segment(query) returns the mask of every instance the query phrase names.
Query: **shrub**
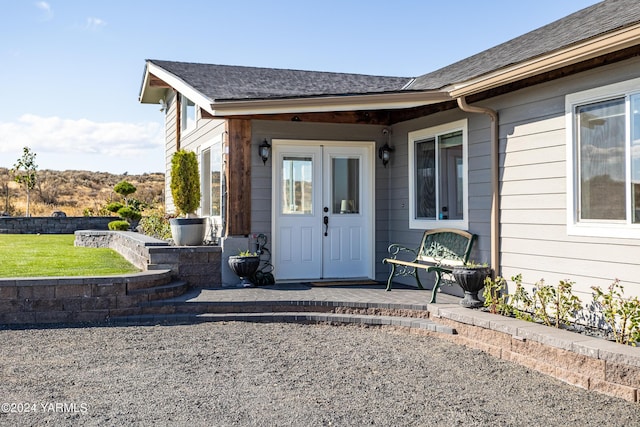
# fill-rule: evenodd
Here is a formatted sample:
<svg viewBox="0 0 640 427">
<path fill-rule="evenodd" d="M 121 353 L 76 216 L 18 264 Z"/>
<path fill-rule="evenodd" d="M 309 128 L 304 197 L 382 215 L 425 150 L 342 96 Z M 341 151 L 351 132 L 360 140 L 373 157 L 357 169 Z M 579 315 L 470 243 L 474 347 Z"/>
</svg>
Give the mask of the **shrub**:
<svg viewBox="0 0 640 427">
<path fill-rule="evenodd" d="M 491 277 L 486 277 L 483 293 L 484 303 L 485 307 L 488 307 L 489 311 L 494 314 L 511 315 L 511 308 L 507 303 L 508 293 L 507 295 L 506 280 L 503 278 L 498 276 L 494 281 Z"/>
<path fill-rule="evenodd" d="M 109 211 L 115 213 L 117 213 L 120 209 L 124 207 L 124 206 L 122 203 L 118 202 L 112 202 L 108 204 L 107 204 L 105 208 Z"/>
<path fill-rule="evenodd" d="M 117 221 L 112 221 L 108 223 L 108 226 L 109 230 L 116 231 L 128 231 L 130 227 L 130 226 L 129 222 L 122 220 L 115 220 Z"/>
<path fill-rule="evenodd" d="M 141 216 L 140 212 L 131 208 L 131 207 L 126 206 L 121 208 L 117 211 L 117 213 L 120 217 L 125 219 L 130 222 L 140 220 Z"/>
<path fill-rule="evenodd" d="M 570 323 L 582 309 L 581 300 L 572 293 L 573 281 L 560 281 L 557 287 L 547 285 L 541 280 L 533 291 L 533 296 L 530 296 L 522 285 L 522 277 L 520 274 L 510 278 L 515 284 L 514 294 L 508 294 L 506 280 L 498 276 L 495 281 L 488 278 L 485 282 L 485 287 L 483 295 L 485 300 L 484 305 L 489 308 L 489 312 L 510 316 L 529 321 L 541 322 L 546 325 L 559 328 Z"/>
<path fill-rule="evenodd" d="M 151 214 L 153 215 L 146 216 L 141 219 L 139 225 L 143 233 L 150 236 L 161 239 L 167 239 L 171 238 L 171 231 L 169 222 L 163 215 Z"/>
<path fill-rule="evenodd" d="M 182 214 L 187 215 L 195 212 L 199 205 L 200 201 L 200 181 L 197 158 L 196 154 L 192 151 L 180 150 L 175 152 L 172 158 L 171 177 L 170 187 L 174 204 L 178 210 L 178 214 Z"/>
<path fill-rule="evenodd" d="M 572 288 L 573 282 L 561 280 L 556 288 L 550 285 L 546 285 L 540 280 L 538 289 L 534 289 L 533 297 L 534 307 L 534 318 L 542 321 L 545 325 L 559 328 L 563 325 L 569 325 L 571 319 L 575 319 L 577 313 L 583 308 L 580 299 L 572 293 Z"/>
<path fill-rule="evenodd" d="M 127 196 L 133 193 L 137 190 L 135 186 L 127 181 L 123 180 L 114 186 L 114 191 L 122 196 L 125 201 L 126 204 L 127 201 Z"/>
<path fill-rule="evenodd" d="M 600 287 L 592 287 L 594 292 L 593 297 L 595 306 L 600 310 L 605 320 L 617 343 L 636 345 L 640 340 L 640 300 L 638 297 L 630 298 L 624 298 L 624 287 L 616 280 L 609 286 L 608 291 L 604 292 Z"/>
</svg>

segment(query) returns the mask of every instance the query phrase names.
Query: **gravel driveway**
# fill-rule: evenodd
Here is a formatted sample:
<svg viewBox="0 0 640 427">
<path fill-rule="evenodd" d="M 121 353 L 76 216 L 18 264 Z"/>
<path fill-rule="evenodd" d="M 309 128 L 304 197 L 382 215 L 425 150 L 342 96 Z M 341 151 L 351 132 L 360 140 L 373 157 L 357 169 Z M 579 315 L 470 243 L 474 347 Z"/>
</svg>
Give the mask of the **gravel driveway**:
<svg viewBox="0 0 640 427">
<path fill-rule="evenodd" d="M 138 425 L 240 426 L 564 426 L 640 426 L 640 405 L 581 390 L 514 364 L 435 338 L 410 335 L 374 328 L 289 324 L 258 324 L 230 322 L 187 325 L 0 330 L 0 404 L 0 425 L 72 425 L 95 426 Z"/>
</svg>

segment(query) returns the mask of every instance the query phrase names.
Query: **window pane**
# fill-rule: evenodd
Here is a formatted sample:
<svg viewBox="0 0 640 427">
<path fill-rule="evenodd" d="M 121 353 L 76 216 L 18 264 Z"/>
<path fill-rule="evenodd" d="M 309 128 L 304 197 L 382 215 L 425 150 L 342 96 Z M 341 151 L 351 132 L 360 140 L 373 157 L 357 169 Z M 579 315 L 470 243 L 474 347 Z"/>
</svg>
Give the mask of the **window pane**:
<svg viewBox="0 0 640 427">
<path fill-rule="evenodd" d="M 579 156 L 580 172 L 580 219 L 587 220 L 625 220 L 625 119 L 624 115 L 625 105 L 624 99 L 618 99 L 584 106 L 577 107 Z"/>
<path fill-rule="evenodd" d="M 439 186 L 439 198 L 440 219 L 463 219 L 462 198 L 462 172 L 463 174 L 462 159 L 463 154 L 462 147 L 462 134 L 460 130 L 449 134 L 443 135 L 438 137 L 438 153 L 439 177 L 440 181 Z"/>
<path fill-rule="evenodd" d="M 282 165 L 282 203 L 281 210 L 283 214 L 312 214 L 312 158 L 308 157 L 284 157 Z"/>
<path fill-rule="evenodd" d="M 182 95 L 181 104 L 182 111 L 181 118 L 181 126 L 182 130 L 187 130 L 195 128 L 196 122 L 196 108 L 194 102 L 188 99 L 186 96 Z"/>
<path fill-rule="evenodd" d="M 631 98 L 631 151 L 631 174 L 632 220 L 633 223 L 640 223 L 640 95 L 633 95 Z"/>
<path fill-rule="evenodd" d="M 201 160 L 202 180 L 202 194 L 203 196 L 201 201 L 202 209 L 202 216 L 208 216 L 212 215 L 211 212 L 211 171 L 211 150 L 205 150 L 202 154 Z"/>
<path fill-rule="evenodd" d="M 221 144 L 217 144 L 212 147 L 211 152 L 211 215 L 216 216 L 221 216 L 222 208 L 221 210 L 222 188 L 222 169 L 221 148 Z"/>
<path fill-rule="evenodd" d="M 415 219 L 436 219 L 436 196 L 435 191 L 436 185 L 436 175 L 435 138 L 431 138 L 426 140 L 416 142 L 415 149 L 416 168 L 415 195 Z"/>
<path fill-rule="evenodd" d="M 359 197 L 360 183 L 359 159 L 337 158 L 332 158 L 332 177 L 333 181 L 332 196 L 332 213 L 337 214 L 348 214 L 359 213 L 359 207 L 360 201 Z"/>
</svg>

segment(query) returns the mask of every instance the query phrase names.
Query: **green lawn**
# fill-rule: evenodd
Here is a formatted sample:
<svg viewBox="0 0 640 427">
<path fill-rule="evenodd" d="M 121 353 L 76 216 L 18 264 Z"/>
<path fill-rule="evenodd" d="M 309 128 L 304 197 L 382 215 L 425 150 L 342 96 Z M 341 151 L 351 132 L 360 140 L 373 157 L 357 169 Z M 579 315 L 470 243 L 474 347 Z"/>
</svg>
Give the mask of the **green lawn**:
<svg viewBox="0 0 640 427">
<path fill-rule="evenodd" d="M 13 277 L 64 276 L 84 276 L 113 275 L 140 271 L 114 251 L 106 248 L 74 247 L 74 235 L 42 235 L 20 234 L 0 234 L 0 278 Z"/>
</svg>

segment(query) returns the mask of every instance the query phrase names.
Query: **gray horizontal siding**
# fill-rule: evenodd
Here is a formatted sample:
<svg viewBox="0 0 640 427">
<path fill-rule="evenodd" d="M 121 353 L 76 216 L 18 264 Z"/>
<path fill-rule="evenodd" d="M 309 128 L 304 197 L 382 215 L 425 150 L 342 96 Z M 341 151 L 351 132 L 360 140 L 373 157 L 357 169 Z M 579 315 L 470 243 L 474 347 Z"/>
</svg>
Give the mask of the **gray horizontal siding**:
<svg viewBox="0 0 640 427">
<path fill-rule="evenodd" d="M 574 289 L 584 301 L 590 299 L 592 285 L 607 286 L 617 277 L 624 282 L 627 294 L 640 295 L 640 242 L 633 239 L 613 239 L 567 235 L 567 215 L 566 138 L 564 108 L 564 94 L 639 76 L 637 59 L 603 69 L 577 75 L 521 91 L 493 100 L 500 115 L 501 157 L 501 270 L 504 277 L 522 274 L 525 283 L 530 289 L 542 278 L 549 284 L 555 284 L 560 280 L 575 281 Z"/>
</svg>

